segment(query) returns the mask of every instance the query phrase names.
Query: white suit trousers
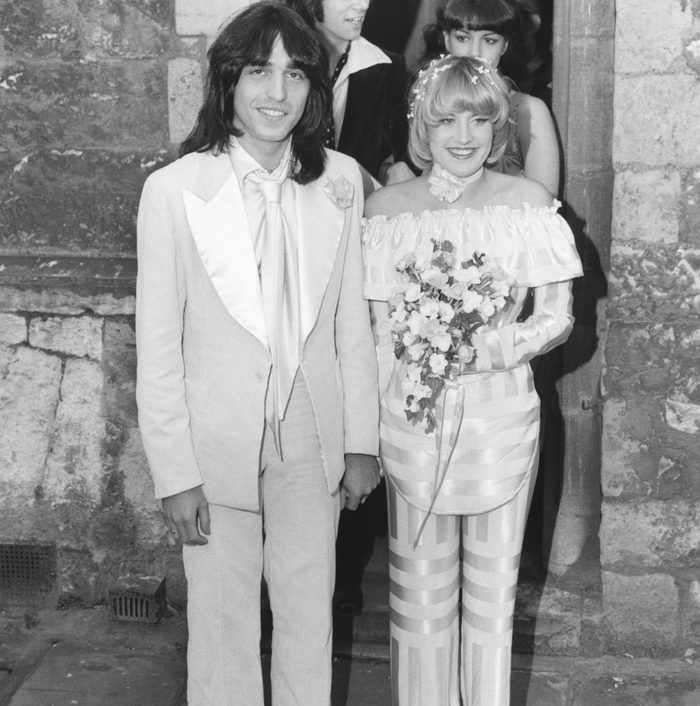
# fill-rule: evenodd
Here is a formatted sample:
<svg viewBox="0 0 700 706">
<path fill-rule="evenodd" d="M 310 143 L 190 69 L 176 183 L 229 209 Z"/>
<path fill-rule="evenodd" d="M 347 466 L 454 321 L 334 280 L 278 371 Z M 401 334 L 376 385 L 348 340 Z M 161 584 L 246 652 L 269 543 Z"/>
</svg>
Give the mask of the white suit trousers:
<svg viewBox="0 0 700 706">
<path fill-rule="evenodd" d="M 183 554 L 188 587 L 188 706 L 264 706 L 260 654 L 260 576 L 265 575 L 273 616 L 271 680 L 273 706 L 330 706 L 332 654 L 332 617 L 331 606 L 335 568 L 335 541 L 339 512 L 339 494 L 329 495 L 316 436 L 310 399 L 302 378 L 298 374 L 281 431 L 284 462 L 276 455 L 272 434 L 267 432 L 263 447 L 261 483 L 262 513 L 253 513 L 210 504 L 211 532 L 207 546 L 184 547 Z"/>
</svg>

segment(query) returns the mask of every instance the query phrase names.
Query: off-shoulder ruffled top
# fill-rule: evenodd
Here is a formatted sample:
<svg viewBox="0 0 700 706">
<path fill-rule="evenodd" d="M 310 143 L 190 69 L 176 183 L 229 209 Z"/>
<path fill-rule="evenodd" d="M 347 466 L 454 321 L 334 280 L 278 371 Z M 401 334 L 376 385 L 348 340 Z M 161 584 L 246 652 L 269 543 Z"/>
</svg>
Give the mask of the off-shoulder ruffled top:
<svg viewBox="0 0 700 706">
<path fill-rule="evenodd" d="M 582 274 L 581 264 L 569 226 L 557 212 L 560 204 L 556 201 L 552 207 L 531 207 L 526 204 L 517 209 L 506 206 L 488 207 L 482 210 L 468 209 L 425 210 L 419 213 L 403 213 L 393 217 L 377 216 L 363 220 L 363 244 L 365 273 L 364 294 L 367 299 L 388 300 L 396 283 L 395 263 L 408 252 L 415 252 L 418 262 L 428 260 L 432 251 L 432 239 L 450 239 L 459 254 L 467 258 L 475 252 L 485 253 L 514 278 L 519 287 L 533 287 L 574 278 Z"/>
</svg>

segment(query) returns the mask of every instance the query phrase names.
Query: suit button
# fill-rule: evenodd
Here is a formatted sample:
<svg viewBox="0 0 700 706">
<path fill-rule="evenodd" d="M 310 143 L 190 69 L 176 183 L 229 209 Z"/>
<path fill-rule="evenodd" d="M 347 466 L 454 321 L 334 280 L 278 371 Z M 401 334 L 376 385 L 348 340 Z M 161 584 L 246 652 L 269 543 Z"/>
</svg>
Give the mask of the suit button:
<svg viewBox="0 0 700 706">
<path fill-rule="evenodd" d="M 260 372 L 254 374 L 256 375 L 254 376 L 257 381 L 261 382 L 263 378 L 263 376 Z"/>
</svg>

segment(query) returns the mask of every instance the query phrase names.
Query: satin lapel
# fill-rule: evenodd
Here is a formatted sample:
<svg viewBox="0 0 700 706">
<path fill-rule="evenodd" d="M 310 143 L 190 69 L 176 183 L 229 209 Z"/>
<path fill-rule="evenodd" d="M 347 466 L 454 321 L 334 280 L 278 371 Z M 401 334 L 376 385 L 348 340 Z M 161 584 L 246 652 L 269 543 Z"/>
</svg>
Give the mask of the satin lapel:
<svg viewBox="0 0 700 706">
<path fill-rule="evenodd" d="M 199 184 L 194 183 L 191 191 L 183 190 L 184 204 L 191 232 L 204 267 L 216 291 L 228 312 L 266 347 L 268 346 L 259 275 L 241 192 L 228 157 L 225 153 L 213 159 L 217 160 L 217 169 L 221 170 L 221 158 L 228 163 L 228 175 L 210 199 L 205 198 L 217 185 L 211 185 L 211 176 L 202 177 Z"/>
<path fill-rule="evenodd" d="M 329 182 L 326 174 L 316 181 L 304 186 L 294 184 L 297 207 L 297 228 L 299 247 L 300 307 L 301 340 L 303 344 L 316 323 L 323 299 L 336 261 L 339 244 L 349 224 L 352 210 L 336 204 L 324 189 Z"/>
</svg>

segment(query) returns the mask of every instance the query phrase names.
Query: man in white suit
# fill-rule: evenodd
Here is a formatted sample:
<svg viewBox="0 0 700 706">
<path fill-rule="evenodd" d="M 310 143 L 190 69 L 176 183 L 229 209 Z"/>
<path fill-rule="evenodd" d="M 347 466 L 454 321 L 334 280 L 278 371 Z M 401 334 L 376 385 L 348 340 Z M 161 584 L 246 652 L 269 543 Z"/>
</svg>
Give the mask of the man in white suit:
<svg viewBox="0 0 700 706">
<path fill-rule="evenodd" d="M 138 218 L 137 348 L 139 421 L 157 496 L 161 498 L 166 525 L 181 538 L 188 589 L 188 702 L 190 706 L 263 705 L 260 651 L 260 574 L 266 577 L 273 614 L 272 696 L 274 705 L 328 706 L 330 700 L 334 545 L 340 507 L 356 508 L 377 484 L 378 423 L 376 365 L 367 307 L 363 300 L 359 226 L 362 209 L 362 182 L 355 160 L 321 147 L 330 98 L 318 40 L 294 12 L 276 3 L 261 1 L 240 12 L 223 30 L 210 48 L 207 90 L 195 127 L 182 146 L 180 159 L 150 176 L 144 187 Z"/>
</svg>

